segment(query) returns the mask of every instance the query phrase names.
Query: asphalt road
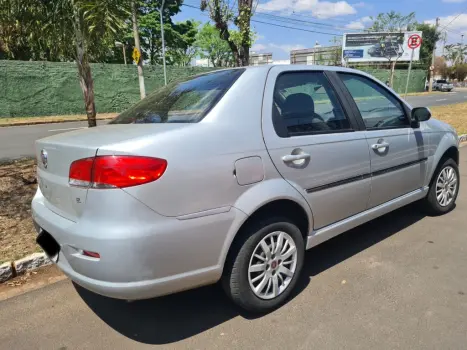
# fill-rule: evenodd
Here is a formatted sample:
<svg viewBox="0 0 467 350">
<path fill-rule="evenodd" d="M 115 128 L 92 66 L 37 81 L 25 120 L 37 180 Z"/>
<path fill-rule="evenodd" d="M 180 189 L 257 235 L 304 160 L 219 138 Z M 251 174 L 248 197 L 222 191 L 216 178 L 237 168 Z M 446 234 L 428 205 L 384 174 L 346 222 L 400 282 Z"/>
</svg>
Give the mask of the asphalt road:
<svg viewBox="0 0 467 350">
<path fill-rule="evenodd" d="M 309 251 L 297 294 L 284 306 L 274 312 L 260 317 L 242 312 L 228 301 L 216 285 L 157 299 L 129 303 L 101 297 L 73 285 L 67 280 L 0 302 L 0 347 L 4 349 L 137 349 L 151 346 L 166 349 L 421 349 L 465 349 L 467 342 L 467 239 L 466 234 L 467 186 L 462 186 L 455 211 L 441 217 L 426 217 L 417 205 L 411 205 L 342 235 Z M 461 150 L 461 183 L 467 180 L 467 147 Z"/>
<path fill-rule="evenodd" d="M 450 92 L 439 93 L 431 95 L 413 96 L 409 96 L 405 99 L 414 107 L 419 107 L 423 106 L 428 107 L 437 106 L 467 102 L 467 89 L 463 88 L 459 88 L 454 91 Z"/>
<path fill-rule="evenodd" d="M 8 127 L 0 127 L 0 160 L 7 159 L 14 159 L 27 156 L 34 156 L 34 141 L 38 139 L 58 133 L 64 132 L 80 128 L 86 127 L 86 122 L 73 122 L 69 123 L 46 124 L 26 126 Z M 457 91 L 447 93 L 443 93 L 426 96 L 411 96 L 407 97 L 407 101 L 414 107 L 423 106 L 432 106 L 452 104 L 463 102 L 467 102 L 467 89 L 457 89 Z M 101 124 L 105 123 L 105 120 L 98 123 Z"/>
<path fill-rule="evenodd" d="M 43 124 L 26 126 L 4 127 L 0 127 L 0 160 L 34 156 L 34 144 L 35 140 L 60 133 L 87 127 L 87 122 L 68 122 L 66 123 L 61 123 Z M 98 121 L 98 124 L 102 124 L 106 121 Z"/>
</svg>

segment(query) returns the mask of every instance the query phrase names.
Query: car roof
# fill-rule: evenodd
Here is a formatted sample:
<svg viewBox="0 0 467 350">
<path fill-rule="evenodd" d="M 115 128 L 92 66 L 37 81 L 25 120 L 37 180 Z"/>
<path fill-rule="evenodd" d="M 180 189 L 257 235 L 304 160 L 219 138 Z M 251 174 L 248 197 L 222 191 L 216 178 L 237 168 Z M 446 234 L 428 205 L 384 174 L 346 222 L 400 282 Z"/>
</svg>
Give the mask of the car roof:
<svg viewBox="0 0 467 350">
<path fill-rule="evenodd" d="M 311 65 L 287 64 L 270 64 L 266 65 L 252 66 L 233 68 L 229 69 L 245 69 L 251 71 L 268 71 L 273 68 L 278 69 L 284 71 L 305 70 L 328 71 L 342 72 L 353 73 L 357 73 L 363 75 L 369 75 L 364 72 L 359 70 L 338 66 Z"/>
</svg>

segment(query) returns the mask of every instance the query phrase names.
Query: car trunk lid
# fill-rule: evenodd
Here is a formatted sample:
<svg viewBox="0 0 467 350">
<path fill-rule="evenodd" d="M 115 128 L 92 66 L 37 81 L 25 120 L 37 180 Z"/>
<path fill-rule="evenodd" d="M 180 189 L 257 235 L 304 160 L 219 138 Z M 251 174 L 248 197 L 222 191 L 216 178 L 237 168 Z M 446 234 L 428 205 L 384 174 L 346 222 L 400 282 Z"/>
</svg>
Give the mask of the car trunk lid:
<svg viewBox="0 0 467 350">
<path fill-rule="evenodd" d="M 189 125 L 190 124 L 162 124 L 142 125 L 111 125 L 79 130 L 56 135 L 36 141 L 37 172 L 39 187 L 45 199 L 45 205 L 52 211 L 61 216 L 76 222 L 83 212 L 87 196 L 88 188 L 69 186 L 69 173 L 71 163 L 79 159 L 95 157 L 99 148 L 124 142 L 135 145 L 137 140 L 147 137 L 163 133 Z"/>
</svg>

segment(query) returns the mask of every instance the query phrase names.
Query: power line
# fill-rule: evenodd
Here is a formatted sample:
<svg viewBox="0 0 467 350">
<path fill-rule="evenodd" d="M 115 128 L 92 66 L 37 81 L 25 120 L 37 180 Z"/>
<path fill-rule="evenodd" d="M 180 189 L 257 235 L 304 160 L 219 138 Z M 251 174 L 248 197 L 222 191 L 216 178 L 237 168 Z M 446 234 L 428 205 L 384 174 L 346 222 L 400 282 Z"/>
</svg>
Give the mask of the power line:
<svg viewBox="0 0 467 350">
<path fill-rule="evenodd" d="M 269 22 L 259 21 L 260 20 L 251 19 L 251 22 L 259 23 L 283 28 L 307 32 L 319 34 L 334 36 L 338 36 L 342 34 L 339 33 L 321 32 L 303 28 L 292 27 Z M 197 9 L 201 11 L 199 7 L 183 3 L 182 6 L 185 6 L 191 8 Z"/>
<path fill-rule="evenodd" d="M 361 30 L 356 30 L 340 27 L 330 24 L 316 22 L 304 20 L 281 16 L 269 14 L 261 13 L 260 13 L 256 15 L 266 17 L 279 21 L 285 21 L 289 23 L 304 25 L 311 26 L 320 26 L 332 28 L 332 29 L 340 31 L 348 31 L 346 30 L 361 32 Z"/>
<path fill-rule="evenodd" d="M 446 25 L 439 29 L 442 30 L 446 28 L 452 24 L 456 19 L 460 17 L 463 13 L 462 12 L 460 13 L 455 17 Z M 467 10 L 467 8 L 463 10 L 461 11 L 463 11 Z"/>
<path fill-rule="evenodd" d="M 364 31 L 352 29 L 340 27 L 331 24 L 318 22 L 283 16 L 276 15 L 262 12 L 256 13 L 253 10 L 252 14 L 255 16 L 264 17 L 268 19 L 291 24 L 300 25 L 304 25 L 313 27 L 320 26 L 328 27 L 340 32 L 349 31 L 360 32 Z M 183 5 L 194 8 L 200 8 L 196 6 L 190 5 L 185 3 L 181 5 Z M 255 10 L 258 5 L 261 0 L 257 0 Z M 335 35 L 340 35 L 340 33 Z"/>
<path fill-rule="evenodd" d="M 282 25 L 266 22 L 255 20 L 252 19 L 251 21 L 256 23 L 260 23 L 268 25 L 280 27 L 290 29 L 301 31 L 309 32 L 314 33 L 326 35 L 335 36 L 341 35 L 337 33 L 332 33 L 315 31 L 302 28 L 299 28 Z"/>
</svg>

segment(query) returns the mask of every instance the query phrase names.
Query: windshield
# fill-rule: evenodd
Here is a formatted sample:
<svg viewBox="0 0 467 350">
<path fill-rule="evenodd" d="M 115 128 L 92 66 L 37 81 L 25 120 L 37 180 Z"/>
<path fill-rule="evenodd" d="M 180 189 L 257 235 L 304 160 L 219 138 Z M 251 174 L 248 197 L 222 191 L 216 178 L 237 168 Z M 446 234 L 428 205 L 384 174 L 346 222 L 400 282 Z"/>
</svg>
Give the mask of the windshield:
<svg viewBox="0 0 467 350">
<path fill-rule="evenodd" d="M 445 80 L 439 80 L 436 82 L 446 84 L 449 83 Z"/>
<path fill-rule="evenodd" d="M 199 122 L 220 99 L 244 71 L 244 69 L 232 69 L 230 70 L 224 70 L 188 78 L 188 79 L 170 84 L 157 90 L 112 120 L 109 124 L 126 124 L 165 123 L 194 123 Z"/>
</svg>

